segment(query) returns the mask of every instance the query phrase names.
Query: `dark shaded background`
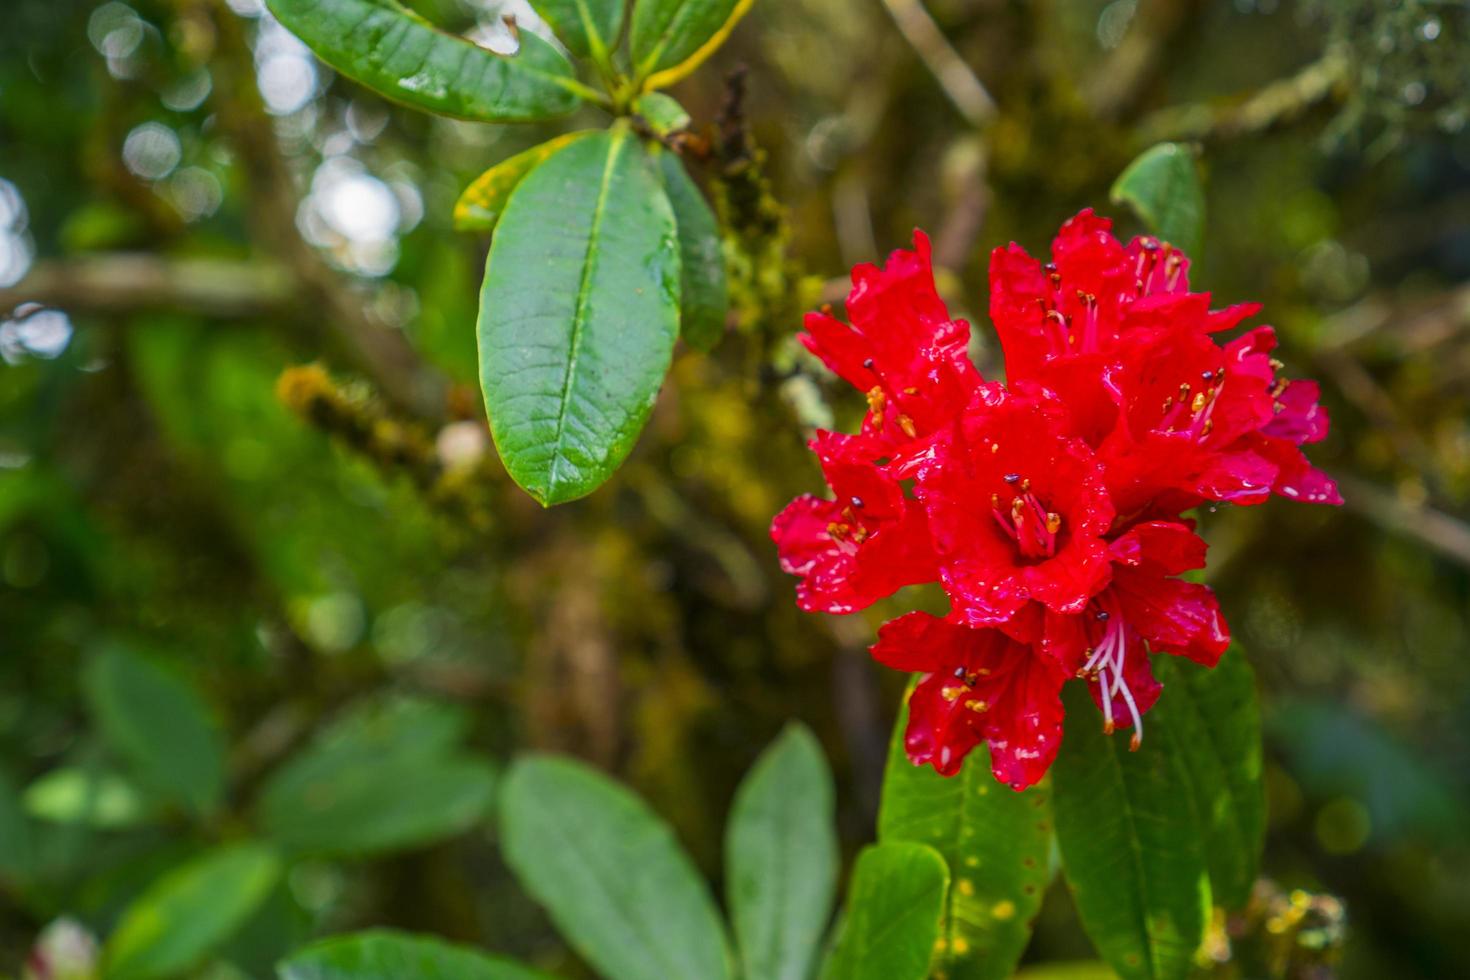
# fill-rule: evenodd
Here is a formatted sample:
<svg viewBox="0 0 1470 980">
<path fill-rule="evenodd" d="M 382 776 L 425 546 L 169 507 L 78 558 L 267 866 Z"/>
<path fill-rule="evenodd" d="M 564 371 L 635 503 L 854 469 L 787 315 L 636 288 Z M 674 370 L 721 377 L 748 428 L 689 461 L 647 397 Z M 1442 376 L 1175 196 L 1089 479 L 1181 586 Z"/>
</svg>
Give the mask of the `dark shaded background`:
<svg viewBox="0 0 1470 980">
<path fill-rule="evenodd" d="M 489 448 L 475 384 L 473 324 L 486 241 L 451 231 L 452 202 L 479 170 L 570 125 L 495 128 L 436 120 L 388 105 L 315 62 L 251 0 L 12 0 L 0 18 L 0 312 L 34 300 L 0 324 L 0 755 L 16 782 L 100 753 L 77 691 L 78 666 L 97 643 L 121 637 L 174 663 L 208 693 L 231 733 L 232 802 L 242 813 L 261 774 L 340 705 L 376 690 L 423 692 L 471 707 L 478 746 L 504 757 L 527 745 L 573 752 L 617 772 L 651 799 L 714 876 L 724 811 L 738 776 L 788 717 L 810 722 L 834 759 L 846 846 L 870 840 L 884 747 L 902 679 L 869 665 L 864 646 L 893 606 L 843 620 L 799 615 L 764 530 L 781 504 L 820 485 L 803 427 L 861 407 L 793 350 L 800 309 L 844 294 L 845 269 L 907 243 L 915 225 L 934 235 L 944 292 L 977 326 L 979 360 L 993 373 L 997 354 L 984 317 L 985 255 L 1013 238 L 1036 252 L 1071 212 L 1096 205 L 1127 161 L 1157 138 L 1200 141 L 1210 221 L 1193 280 L 1225 302 L 1264 300 L 1291 374 L 1320 378 L 1335 425 L 1313 459 L 1343 481 L 1345 508 L 1222 508 L 1199 516 L 1212 546 L 1209 578 L 1264 683 L 1272 819 L 1264 870 L 1282 883 L 1340 895 L 1350 912 L 1344 977 L 1470 976 L 1470 669 L 1466 637 L 1470 575 L 1470 20 L 1461 2 L 1098 1 L 912 0 L 764 0 L 716 59 L 675 91 L 703 126 L 728 102 L 727 72 L 747 65 L 747 119 L 789 223 L 748 240 L 738 326 L 711 358 L 681 350 L 648 431 L 625 469 L 594 497 L 545 513 L 508 481 Z M 289 883 L 303 932 L 383 923 L 431 930 L 558 965 L 560 943 L 479 834 L 400 859 L 298 868 Z M 63 911 L 104 932 L 123 899 L 178 852 L 185 830 L 89 835 L 58 856 L 43 888 L 0 893 L 0 968 L 17 964 L 35 932 Z M 1032 959 L 1088 955 L 1061 891 L 1045 907 Z M 454 28 L 496 24 L 496 0 L 424 0 L 413 5 Z M 281 373 L 311 361 L 327 373 Z"/>
</svg>

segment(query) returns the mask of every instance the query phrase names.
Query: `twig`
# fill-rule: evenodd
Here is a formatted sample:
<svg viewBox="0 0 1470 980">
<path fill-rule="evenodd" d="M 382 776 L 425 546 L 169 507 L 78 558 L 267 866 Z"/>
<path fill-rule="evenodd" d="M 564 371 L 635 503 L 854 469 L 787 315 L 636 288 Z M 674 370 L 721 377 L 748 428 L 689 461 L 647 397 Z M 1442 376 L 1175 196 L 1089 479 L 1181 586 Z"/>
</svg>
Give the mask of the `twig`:
<svg viewBox="0 0 1470 980">
<path fill-rule="evenodd" d="M 1462 285 L 1418 302 L 1399 303 L 1375 294 L 1329 318 L 1319 349 L 1346 349 L 1391 326 L 1393 340 L 1404 355 L 1419 354 L 1470 328 L 1470 285 Z"/>
<path fill-rule="evenodd" d="M 1389 439 L 1400 458 L 1430 479 L 1437 489 L 1444 482 L 1437 476 L 1439 470 L 1431 449 L 1411 426 L 1405 424 L 1392 398 L 1356 358 L 1339 348 L 1318 349 L 1313 358 L 1333 380 L 1338 390 L 1363 413 L 1366 418 Z"/>
<path fill-rule="evenodd" d="M 907 41 L 914 49 L 956 108 L 970 125 L 980 129 L 994 119 L 998 108 L 984 85 L 959 55 L 919 0 L 883 0 L 884 5 Z"/>
<path fill-rule="evenodd" d="M 1349 62 L 1340 52 L 1330 51 L 1291 77 L 1277 81 L 1231 104 L 1199 104 L 1163 109 L 1141 122 L 1140 132 L 1147 143 L 1165 140 L 1218 141 L 1240 136 L 1260 134 L 1293 122 L 1320 104 L 1341 97 L 1347 81 Z"/>
<path fill-rule="evenodd" d="M 1388 529 L 1399 532 L 1465 567 L 1470 567 L 1470 525 L 1457 518 L 1426 506 L 1409 504 L 1390 492 L 1353 477 L 1343 477 L 1338 480 L 1347 507 Z"/>
<path fill-rule="evenodd" d="M 980 235 L 991 203 L 991 195 L 987 179 L 987 148 L 982 138 L 974 137 L 969 141 L 957 142 L 947 155 L 944 182 L 946 186 L 945 218 L 934 238 L 934 262 L 940 268 L 954 273 L 967 268 L 971 251 Z"/>
<path fill-rule="evenodd" d="M 216 259 L 174 259 L 139 253 L 118 253 L 68 260 L 39 261 L 21 282 L 0 292 L 0 316 L 27 302 L 74 312 L 128 312 L 153 309 L 167 309 L 213 317 L 235 318 L 277 314 L 288 308 L 298 293 L 293 277 L 281 266 L 259 262 Z"/>
<path fill-rule="evenodd" d="M 278 378 L 276 392 L 279 400 L 300 417 L 372 461 L 387 473 L 404 472 L 432 504 L 438 505 L 464 525 L 482 533 L 493 526 L 492 489 L 496 482 L 487 433 L 480 452 L 461 462 L 445 459 L 431 434 L 418 423 L 393 417 L 370 397 L 337 385 L 320 365 L 307 365 L 285 369 Z M 483 427 L 483 423 L 466 422 L 457 424 Z"/>
</svg>

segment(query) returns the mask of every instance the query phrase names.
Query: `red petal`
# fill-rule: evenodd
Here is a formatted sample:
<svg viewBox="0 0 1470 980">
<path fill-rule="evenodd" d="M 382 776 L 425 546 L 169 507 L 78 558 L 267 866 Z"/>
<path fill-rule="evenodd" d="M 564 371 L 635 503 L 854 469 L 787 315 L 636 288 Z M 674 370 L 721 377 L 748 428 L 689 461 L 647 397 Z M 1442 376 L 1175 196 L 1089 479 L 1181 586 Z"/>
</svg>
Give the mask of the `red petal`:
<svg viewBox="0 0 1470 980">
<path fill-rule="evenodd" d="M 879 629 L 877 641 L 869 650 L 878 662 L 895 669 L 908 672 L 932 672 L 950 669 L 967 662 L 972 631 L 924 612 L 912 612 L 886 623 Z"/>
<path fill-rule="evenodd" d="M 1148 521 L 1134 525 L 1111 542 L 1110 549 L 1114 560 L 1129 566 L 1143 566 L 1167 575 L 1174 575 L 1205 566 L 1207 545 L 1192 529 L 1192 522 Z"/>
<path fill-rule="evenodd" d="M 1266 436 L 1285 438 L 1298 445 L 1320 441 L 1329 433 L 1329 418 L 1326 409 L 1319 404 L 1320 388 L 1316 382 L 1308 380 L 1298 380 L 1289 383 L 1277 400 L 1281 408 L 1274 417 L 1261 431 Z"/>
<path fill-rule="evenodd" d="M 1213 666 L 1229 645 L 1229 630 L 1214 594 L 1207 586 L 1164 577 L 1153 572 L 1120 568 L 1115 574 L 1113 589 L 1127 622 L 1142 635 L 1154 649 L 1184 656 L 1206 666 Z"/>
<path fill-rule="evenodd" d="M 1044 776 L 1057 755 L 1063 732 L 1063 707 L 1059 691 L 1066 676 L 1034 656 L 1028 656 L 1008 674 L 1004 691 L 994 695 L 996 701 L 985 715 L 984 732 L 990 751 L 992 772 L 996 779 L 1018 791 L 1035 784 Z"/>
</svg>

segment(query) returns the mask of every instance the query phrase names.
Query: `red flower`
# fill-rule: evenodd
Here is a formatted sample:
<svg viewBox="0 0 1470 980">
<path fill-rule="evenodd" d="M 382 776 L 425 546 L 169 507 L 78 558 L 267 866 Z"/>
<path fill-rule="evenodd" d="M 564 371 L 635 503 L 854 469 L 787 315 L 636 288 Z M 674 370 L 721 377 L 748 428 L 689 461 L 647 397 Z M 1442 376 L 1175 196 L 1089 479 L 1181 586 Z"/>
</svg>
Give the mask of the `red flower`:
<svg viewBox="0 0 1470 980">
<path fill-rule="evenodd" d="M 1135 743 L 1142 736 L 1141 716 L 1151 708 L 1162 690 L 1149 665 L 1148 652 L 1171 653 L 1213 667 L 1229 644 L 1229 632 L 1211 589 L 1172 577 L 1205 564 L 1205 544 L 1185 522 L 1150 521 L 1136 525 L 1114 538 L 1109 547 L 1114 563 L 1111 583 L 1078 615 L 1061 615 L 1047 611 L 1040 648 L 1068 674 L 1087 679 L 1095 702 L 1103 712 L 1105 731 L 1132 726 Z"/>
<path fill-rule="evenodd" d="M 1097 447 L 1116 424 L 1116 396 L 1104 383 L 1121 350 L 1181 325 L 1203 334 L 1228 329 L 1260 309 L 1254 303 L 1211 312 L 1208 294 L 1188 293 L 1188 258 L 1173 247 L 1151 238 L 1137 239 L 1125 247 L 1112 236 L 1110 222 L 1086 210 L 1064 224 L 1052 248 L 1053 262 L 1045 266 L 1014 244 L 994 251 L 991 264 L 991 315 L 1003 344 L 1008 380 L 1031 379 L 1048 387 L 1070 406 L 1073 432 Z"/>
<path fill-rule="evenodd" d="M 1329 422 L 1314 382 L 1282 380 L 1271 327 L 1258 327 L 1223 345 L 1214 338 L 1260 310 L 1254 303 L 1212 312 L 1208 294 L 1189 292 L 1187 256 L 1152 238 L 1120 244 L 1107 221 L 1086 210 L 1062 226 L 1045 266 L 1014 245 L 995 251 L 991 266 L 991 313 L 1005 353 L 1008 384 L 984 383 L 965 355 L 969 326 L 950 317 L 933 286 L 927 238 L 917 233 L 914 252 L 894 252 L 885 268 L 855 268 L 846 325 L 826 313 L 809 315 L 803 342 L 832 369 L 866 394 L 869 408 L 860 436 L 821 433 L 812 444 L 837 499 L 798 498 L 772 524 L 783 568 L 801 577 L 797 599 L 803 609 L 850 613 L 906 585 L 939 580 L 952 602 L 947 619 L 914 612 L 884 625 L 872 652 L 885 665 L 923 674 L 911 697 L 906 746 L 911 760 L 953 775 L 974 746 L 988 742 L 994 776 L 1019 790 L 1041 779 L 1055 756 L 1062 731 L 1061 685 L 1071 678 L 1084 679 L 1108 731 L 1129 726 L 1136 746 L 1145 715 L 1162 693 L 1149 662 L 1153 654 L 1179 655 L 1213 667 L 1230 642 L 1214 593 L 1179 576 L 1205 563 L 1205 545 L 1181 513 L 1207 500 L 1260 503 L 1273 493 L 1302 501 L 1340 503 L 1335 484 L 1308 463 L 1299 447 L 1326 437 Z"/>
<path fill-rule="evenodd" d="M 934 581 L 938 576 L 924 512 L 886 471 L 870 462 L 869 447 L 862 438 L 821 431 L 811 443 L 836 499 L 825 500 L 808 495 L 796 499 L 773 520 L 771 535 L 778 546 L 782 570 L 802 578 L 797 587 L 798 606 L 807 611 L 850 614 L 906 585 Z"/>
<path fill-rule="evenodd" d="M 934 287 L 929 240 L 922 232 L 915 232 L 915 251 L 895 251 L 884 268 L 864 264 L 854 268 L 846 309 L 852 324 L 843 323 L 826 311 L 808 314 L 800 341 L 830 369 L 865 394 L 869 407 L 862 430 L 897 457 L 917 451 L 912 441 L 931 435 L 948 424 L 980 378 L 968 356 L 969 323 L 952 319 Z"/>
<path fill-rule="evenodd" d="M 883 625 L 871 653 L 877 660 L 895 669 L 925 673 L 911 696 L 904 744 L 912 762 L 931 765 L 943 775 L 957 774 L 967 753 L 982 741 L 988 742 L 994 777 L 1018 790 L 1034 784 L 1046 773 L 1061 744 L 1063 710 L 1059 691 L 1068 674 L 1046 659 L 1036 656 L 1032 647 L 994 629 L 972 629 L 916 611 Z"/>
<path fill-rule="evenodd" d="M 1008 390 L 997 383 L 981 383 L 946 437 L 920 465 L 916 491 L 928 512 L 943 583 L 954 602 L 956 616 L 973 627 L 1005 624 L 1032 598 L 1059 612 L 1077 612 L 1108 580 L 1109 564 L 1103 536 L 1114 518 L 1101 467 L 1084 442 L 1063 435 L 1064 406 L 1043 389 L 1022 385 Z"/>
</svg>

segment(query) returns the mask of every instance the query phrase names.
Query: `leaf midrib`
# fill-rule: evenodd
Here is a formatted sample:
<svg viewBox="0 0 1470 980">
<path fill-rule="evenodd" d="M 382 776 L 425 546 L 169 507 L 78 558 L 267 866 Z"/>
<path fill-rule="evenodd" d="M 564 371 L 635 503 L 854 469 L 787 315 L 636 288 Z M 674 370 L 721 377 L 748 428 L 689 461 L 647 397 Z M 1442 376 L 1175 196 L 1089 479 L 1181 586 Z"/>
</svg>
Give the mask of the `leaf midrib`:
<svg viewBox="0 0 1470 980">
<path fill-rule="evenodd" d="M 650 75 L 654 72 L 659 61 L 667 49 L 674 34 L 675 26 L 680 22 L 680 18 L 689 8 L 689 0 L 681 0 L 668 19 L 663 28 L 659 33 L 657 41 L 651 48 L 648 55 L 638 69 L 641 75 Z"/>
<path fill-rule="evenodd" d="M 607 866 L 594 859 L 584 861 L 584 867 L 597 870 L 590 876 L 596 888 L 606 900 L 606 907 L 614 911 L 614 916 L 623 922 L 628 932 L 638 936 L 641 945 L 655 957 L 663 968 L 674 967 L 662 975 L 668 977 L 684 976 L 679 963 L 669 958 L 669 952 L 657 941 L 657 936 L 643 928 L 643 922 L 637 918 L 628 914 L 618 894 L 606 884 L 608 877 L 617 878 L 616 872 L 610 876 L 603 873 L 608 870 Z M 564 853 L 587 853 L 579 845 L 583 838 L 563 829 L 556 819 L 544 821 L 552 834 L 564 843 Z M 574 812 L 575 808 L 569 808 L 568 812 Z"/>
<path fill-rule="evenodd" d="M 458 43 L 477 52 L 500 60 L 514 66 L 515 70 L 528 74 L 577 94 L 577 90 L 567 85 L 569 78 L 529 64 L 520 58 L 520 49 L 513 55 L 502 54 L 477 44 L 465 37 L 442 29 L 411 9 L 394 0 L 346 0 L 368 9 L 358 19 L 355 30 L 359 28 L 373 12 L 401 15 L 414 24 L 433 33 L 445 41 Z M 334 0 L 310 0 L 310 5 L 303 13 L 315 11 Z"/>
<path fill-rule="evenodd" d="M 1148 926 L 1146 909 L 1151 906 L 1147 875 L 1145 871 L 1134 812 L 1135 807 L 1117 750 L 1114 737 L 1104 738 L 1107 756 L 1116 775 L 1124 803 L 1123 812 L 1128 828 L 1129 853 L 1132 857 L 1138 888 L 1142 901 L 1138 907 L 1138 923 L 1148 959 L 1151 977 L 1162 976 L 1156 954 L 1153 938 Z"/>
<path fill-rule="evenodd" d="M 548 500 L 555 499 L 558 482 L 558 473 L 565 458 L 563 448 L 566 432 L 566 419 L 571 398 L 571 384 L 579 358 L 586 325 L 586 317 L 590 303 L 590 282 L 597 269 L 598 246 L 606 213 L 611 179 L 627 140 L 626 132 L 614 131 L 611 137 L 583 259 L 582 272 L 579 280 L 576 307 L 573 314 L 572 333 L 566 367 L 562 381 L 556 423 L 556 435 L 553 448 L 547 491 Z"/>
<path fill-rule="evenodd" d="M 1179 700 L 1187 700 L 1195 716 L 1206 731 L 1209 748 L 1218 763 L 1226 793 L 1230 801 L 1230 818 L 1227 823 L 1234 833 L 1243 853 L 1248 853 L 1252 843 L 1241 820 L 1244 810 L 1244 801 L 1238 794 L 1228 761 L 1230 757 L 1220 743 L 1214 726 L 1206 722 L 1204 713 L 1200 709 L 1200 702 L 1191 684 L 1192 679 L 1182 670 L 1176 668 L 1175 673 L 1179 681 L 1174 687 L 1185 696 Z"/>
</svg>

